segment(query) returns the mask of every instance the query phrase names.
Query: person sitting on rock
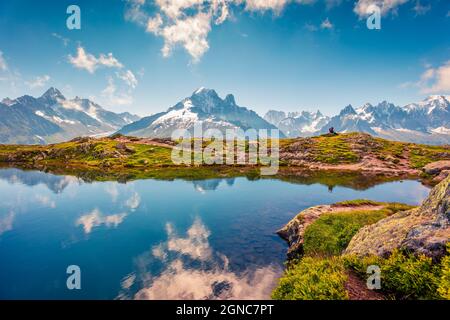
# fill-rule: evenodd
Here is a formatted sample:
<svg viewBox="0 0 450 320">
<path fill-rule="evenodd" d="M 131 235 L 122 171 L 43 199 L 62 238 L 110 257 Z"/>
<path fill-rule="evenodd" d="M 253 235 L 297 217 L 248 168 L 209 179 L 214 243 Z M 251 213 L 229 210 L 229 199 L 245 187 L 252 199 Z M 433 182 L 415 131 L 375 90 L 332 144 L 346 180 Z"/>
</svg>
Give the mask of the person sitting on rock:
<svg viewBox="0 0 450 320">
<path fill-rule="evenodd" d="M 337 134 L 334 129 L 334 127 L 330 127 L 332 128 L 329 128 L 329 134 L 336 135 L 337 135 Z"/>
</svg>

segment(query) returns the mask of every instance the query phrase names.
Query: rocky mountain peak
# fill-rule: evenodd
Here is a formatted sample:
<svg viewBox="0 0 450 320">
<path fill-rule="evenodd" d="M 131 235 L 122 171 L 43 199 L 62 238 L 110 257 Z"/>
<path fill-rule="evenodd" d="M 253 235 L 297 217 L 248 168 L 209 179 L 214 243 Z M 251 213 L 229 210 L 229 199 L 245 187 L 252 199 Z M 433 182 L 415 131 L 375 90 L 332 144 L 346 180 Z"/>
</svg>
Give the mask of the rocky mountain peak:
<svg viewBox="0 0 450 320">
<path fill-rule="evenodd" d="M 340 116 L 342 116 L 354 114 L 356 115 L 357 114 L 353 107 L 351 106 L 353 105 L 349 105 L 347 106 L 340 112 Z"/>
<path fill-rule="evenodd" d="M 57 98 L 65 100 L 65 98 L 59 90 L 53 87 L 50 87 L 41 97 L 41 98 L 48 99 L 57 99 Z"/>
<path fill-rule="evenodd" d="M 236 105 L 235 99 L 233 95 L 232 94 L 228 94 L 225 99 L 225 101 L 226 103 L 231 105 L 234 106 Z"/>
</svg>

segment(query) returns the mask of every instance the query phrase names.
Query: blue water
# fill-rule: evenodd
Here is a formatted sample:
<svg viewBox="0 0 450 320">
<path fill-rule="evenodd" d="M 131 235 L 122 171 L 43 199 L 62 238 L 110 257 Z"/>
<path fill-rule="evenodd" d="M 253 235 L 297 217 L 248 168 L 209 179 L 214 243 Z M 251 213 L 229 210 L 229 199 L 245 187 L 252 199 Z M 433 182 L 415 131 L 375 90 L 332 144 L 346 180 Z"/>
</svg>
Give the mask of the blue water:
<svg viewBox="0 0 450 320">
<path fill-rule="evenodd" d="M 72 177 L 11 169 L 0 170 L 0 299 L 185 299 L 268 298 L 282 270 L 287 246 L 274 232 L 303 209 L 310 206 L 358 198 L 418 204 L 428 194 L 428 189 L 415 181 L 384 183 L 363 191 L 336 186 L 331 192 L 327 186 L 319 184 L 303 185 L 274 180 L 249 181 L 245 178 L 184 181 L 141 180 L 122 184 L 115 182 L 103 182 L 87 183 Z M 69 290 L 66 284 L 67 276 L 66 270 L 69 265 L 78 265 L 81 271 L 81 290 Z"/>
</svg>

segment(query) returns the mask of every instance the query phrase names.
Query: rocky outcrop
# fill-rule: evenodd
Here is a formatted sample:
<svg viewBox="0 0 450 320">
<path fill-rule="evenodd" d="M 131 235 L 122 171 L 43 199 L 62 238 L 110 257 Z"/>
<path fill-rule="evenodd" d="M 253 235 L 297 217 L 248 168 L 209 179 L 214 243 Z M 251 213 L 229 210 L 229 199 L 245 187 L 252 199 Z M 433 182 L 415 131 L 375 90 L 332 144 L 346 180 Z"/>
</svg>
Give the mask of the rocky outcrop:
<svg viewBox="0 0 450 320">
<path fill-rule="evenodd" d="M 358 232 L 351 240 L 344 254 L 355 254 L 359 256 L 370 255 L 376 255 L 386 257 L 395 249 L 407 250 L 416 254 L 424 254 L 434 259 L 438 259 L 445 255 L 446 249 L 446 245 L 450 240 L 450 177 L 446 177 L 443 181 L 433 188 L 428 197 L 420 207 L 395 214 L 376 223 L 362 228 Z"/>
<path fill-rule="evenodd" d="M 307 227 L 312 224 L 323 214 L 338 213 L 346 212 L 356 210 L 379 210 L 384 208 L 384 204 L 370 204 L 364 203 L 360 205 L 346 205 L 340 204 L 322 205 L 311 207 L 302 211 L 287 224 L 284 227 L 277 231 L 277 234 L 289 244 L 288 253 L 287 252 L 288 258 L 293 258 L 297 255 L 302 254 L 303 250 L 304 234 Z"/>
<path fill-rule="evenodd" d="M 426 174 L 434 176 L 433 181 L 434 183 L 438 183 L 445 179 L 450 173 L 450 161 L 448 160 L 440 160 L 442 161 L 438 161 L 430 163 L 424 166 L 423 170 Z"/>
</svg>

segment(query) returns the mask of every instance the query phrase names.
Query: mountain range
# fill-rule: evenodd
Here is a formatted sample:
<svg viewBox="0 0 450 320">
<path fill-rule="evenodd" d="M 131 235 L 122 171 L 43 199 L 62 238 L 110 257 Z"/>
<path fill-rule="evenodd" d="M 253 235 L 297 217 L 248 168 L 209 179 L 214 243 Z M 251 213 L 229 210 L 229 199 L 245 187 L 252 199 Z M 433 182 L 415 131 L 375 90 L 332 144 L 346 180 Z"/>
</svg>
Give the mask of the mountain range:
<svg viewBox="0 0 450 320">
<path fill-rule="evenodd" d="M 235 132 L 240 129 L 244 130 L 251 129 L 276 129 L 276 126 L 268 122 L 262 118 L 255 112 L 243 107 L 237 105 L 233 94 L 228 94 L 223 100 L 213 89 L 200 88 L 194 92 L 191 96 L 184 99 L 166 111 L 142 119 L 124 127 L 118 132 L 122 134 L 141 137 L 153 137 L 162 138 L 171 137 L 173 131 L 177 129 L 187 129 L 194 137 L 194 125 L 201 124 L 204 133 L 208 129 L 220 129 L 224 134 L 227 129 Z"/>
<path fill-rule="evenodd" d="M 193 133 L 194 125 L 201 124 L 203 130 L 218 129 L 223 132 L 227 129 L 236 130 L 280 128 L 280 137 L 304 137 L 326 133 L 331 126 L 338 132 L 365 132 L 377 137 L 409 142 L 433 144 L 450 144 L 450 96 L 437 95 L 431 96 L 420 102 L 401 107 L 385 101 L 375 105 L 369 103 L 357 108 L 350 105 L 343 108 L 337 115 L 330 117 L 323 115 L 319 110 L 315 112 L 288 112 L 271 110 L 262 117 L 250 109 L 237 105 L 234 97 L 231 93 L 222 99 L 213 89 L 201 88 L 165 111 L 142 118 L 129 113 L 116 113 L 106 110 L 91 100 L 79 98 L 67 99 L 56 88 L 50 88 L 40 97 L 36 98 L 26 95 L 13 100 L 6 97 L 0 104 L 0 143 L 41 144 L 60 142 L 79 136 L 99 136 L 111 134 L 116 132 L 126 135 L 142 137 L 165 138 L 171 137 L 173 131 L 177 129 L 185 129 Z"/>
<path fill-rule="evenodd" d="M 77 97 L 73 99 L 66 99 L 58 89 L 51 88 L 38 98 L 27 95 L 15 99 L 5 98 L 0 102 L 0 143 L 11 144 L 42 144 L 59 142 L 71 139 L 78 136 L 87 136 L 104 135 L 115 132 L 124 126 L 141 118 L 127 112 L 118 114 L 105 109 L 90 100 Z"/>
<path fill-rule="evenodd" d="M 432 144 L 450 144 L 450 96 L 433 95 L 418 103 L 414 103 L 401 107 L 385 101 L 375 105 L 368 103 L 356 109 L 350 105 L 343 108 L 339 114 L 330 118 L 322 115 L 319 110 L 315 113 L 307 112 L 286 114 L 283 112 L 271 110 L 263 118 L 275 125 L 289 137 L 308 136 L 326 133 L 332 127 L 338 132 L 365 132 L 377 137 L 408 142 Z"/>
</svg>

